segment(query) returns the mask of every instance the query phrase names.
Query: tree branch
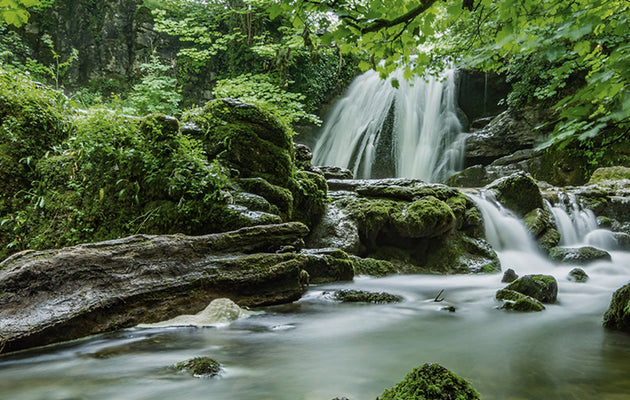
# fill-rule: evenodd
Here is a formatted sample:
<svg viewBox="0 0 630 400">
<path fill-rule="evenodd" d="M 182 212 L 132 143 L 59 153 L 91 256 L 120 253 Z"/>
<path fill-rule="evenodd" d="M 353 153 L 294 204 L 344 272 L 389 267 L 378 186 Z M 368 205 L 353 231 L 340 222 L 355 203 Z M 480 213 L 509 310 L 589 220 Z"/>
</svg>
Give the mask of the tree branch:
<svg viewBox="0 0 630 400">
<path fill-rule="evenodd" d="M 366 26 L 360 29 L 363 34 L 364 33 L 375 32 L 385 28 L 393 27 L 403 23 L 408 23 L 424 12 L 434 4 L 438 0 L 422 0 L 420 4 L 415 8 L 400 16 L 392 20 L 385 20 L 379 19 L 373 21 Z"/>
</svg>

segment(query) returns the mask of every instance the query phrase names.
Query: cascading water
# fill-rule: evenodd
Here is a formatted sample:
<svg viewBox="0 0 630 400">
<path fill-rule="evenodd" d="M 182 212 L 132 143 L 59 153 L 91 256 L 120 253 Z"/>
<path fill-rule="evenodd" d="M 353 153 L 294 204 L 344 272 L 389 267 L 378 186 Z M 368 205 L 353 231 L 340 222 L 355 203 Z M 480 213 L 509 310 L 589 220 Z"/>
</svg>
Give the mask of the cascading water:
<svg viewBox="0 0 630 400">
<path fill-rule="evenodd" d="M 455 79 L 455 69 L 449 69 L 439 77 L 417 77 L 409 81 L 403 79 L 403 70 L 396 71 L 386 80 L 382 80 L 376 71 L 369 71 L 356 78 L 349 88 L 345 97 L 338 102 L 327 117 L 320 137 L 313 151 L 315 164 L 341 166 L 352 170 L 356 178 L 373 178 L 394 177 L 417 178 L 430 182 L 440 182 L 463 167 L 464 134 L 457 113 Z M 399 80 L 399 89 L 392 87 L 392 79 Z"/>
<path fill-rule="evenodd" d="M 469 195 L 481 211 L 485 229 L 486 238 L 493 248 L 498 251 L 505 250 L 514 250 L 530 252 L 536 250 L 536 246 L 531 236 L 522 222 L 513 215 L 498 202 L 493 193 L 485 191 L 479 195 Z"/>
<path fill-rule="evenodd" d="M 605 249 L 614 249 L 617 244 L 614 235 L 611 231 L 603 229 L 599 229 L 596 217 L 592 211 L 586 208 L 581 207 L 574 194 L 559 193 L 558 198 L 558 202 L 552 206 L 549 202 L 546 202 L 547 209 L 551 212 L 561 235 L 560 246 L 570 246 L 586 244 Z"/>
</svg>

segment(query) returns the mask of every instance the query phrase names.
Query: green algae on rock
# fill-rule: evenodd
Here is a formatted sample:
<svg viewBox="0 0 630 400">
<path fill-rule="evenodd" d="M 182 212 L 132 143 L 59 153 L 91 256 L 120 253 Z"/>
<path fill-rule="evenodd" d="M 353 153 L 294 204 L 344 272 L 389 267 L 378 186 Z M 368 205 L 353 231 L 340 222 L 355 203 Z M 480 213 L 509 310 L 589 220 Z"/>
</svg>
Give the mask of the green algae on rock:
<svg viewBox="0 0 630 400">
<path fill-rule="evenodd" d="M 425 400 L 476 400 L 480 399 L 479 393 L 471 387 L 470 383 L 438 364 L 424 364 L 423 366 L 416 368 L 411 372 L 400 382 L 392 388 L 385 390 L 377 400 L 400 400 L 404 399 Z"/>
<path fill-rule="evenodd" d="M 377 304 L 394 303 L 399 302 L 404 299 L 400 296 L 384 292 L 371 292 L 360 290 L 339 290 L 334 292 L 335 299 L 344 302 L 360 302 Z"/>
<path fill-rule="evenodd" d="M 191 373 L 195 377 L 211 377 L 215 376 L 219 374 L 221 370 L 221 366 L 219 362 L 209 357 L 198 357 L 184 361 L 175 364 L 175 368 L 183 372 L 187 372 Z"/>
<path fill-rule="evenodd" d="M 542 194 L 536 182 L 530 175 L 523 173 L 516 173 L 505 178 L 502 178 L 488 185 L 488 189 L 492 189 L 497 194 L 497 199 L 507 208 L 514 212 L 517 216 L 522 217 L 531 211 L 537 208 L 544 209 Z"/>
<path fill-rule="evenodd" d="M 526 275 L 519 278 L 509 284 L 505 289 L 512 291 L 514 291 L 533 298 L 543 303 L 555 303 L 557 298 L 558 288 L 556 279 L 550 275 L 539 275 Z"/>
<path fill-rule="evenodd" d="M 607 328 L 630 332 L 630 283 L 629 283 L 619 289 L 613 294 L 611 302 L 608 309 L 605 313 L 603 319 L 603 326 Z"/>
<path fill-rule="evenodd" d="M 505 302 L 501 308 L 504 309 L 523 312 L 537 312 L 545 309 L 544 305 L 538 300 L 530 296 L 528 296 L 514 290 L 506 289 L 497 290 L 496 296 L 497 300 L 501 300 Z"/>
<path fill-rule="evenodd" d="M 554 247 L 549 250 L 549 257 L 554 261 L 565 263 L 579 264 L 582 265 L 592 263 L 596 261 L 611 261 L 611 255 L 606 251 L 590 246 L 585 246 L 578 248 L 572 248 Z"/>
</svg>

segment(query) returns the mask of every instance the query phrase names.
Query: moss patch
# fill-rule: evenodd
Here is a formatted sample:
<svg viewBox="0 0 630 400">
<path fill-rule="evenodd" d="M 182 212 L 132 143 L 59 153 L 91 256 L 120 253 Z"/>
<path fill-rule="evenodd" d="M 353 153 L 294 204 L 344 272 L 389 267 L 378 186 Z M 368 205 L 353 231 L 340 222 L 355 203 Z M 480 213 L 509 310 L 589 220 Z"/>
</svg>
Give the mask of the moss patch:
<svg viewBox="0 0 630 400">
<path fill-rule="evenodd" d="M 404 379 L 391 389 L 385 390 L 379 398 L 381 400 L 397 400 L 404 399 L 427 400 L 475 400 L 480 398 L 479 393 L 472 388 L 469 382 L 459 377 L 445 368 L 437 364 L 426 364 L 415 369 L 407 375 Z"/>
<path fill-rule="evenodd" d="M 207 357 L 198 357 L 175 364 L 175 368 L 181 371 L 190 373 L 196 377 L 210 377 L 215 376 L 219 374 L 221 370 L 221 366 L 219 362 L 211 358 Z"/>
</svg>

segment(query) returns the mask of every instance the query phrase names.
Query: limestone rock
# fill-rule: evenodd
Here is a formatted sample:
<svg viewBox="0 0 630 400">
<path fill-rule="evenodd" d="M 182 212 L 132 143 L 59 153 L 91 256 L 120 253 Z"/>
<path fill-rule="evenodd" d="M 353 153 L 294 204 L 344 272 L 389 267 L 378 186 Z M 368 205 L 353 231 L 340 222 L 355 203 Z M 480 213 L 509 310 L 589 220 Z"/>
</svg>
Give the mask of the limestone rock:
<svg viewBox="0 0 630 400">
<path fill-rule="evenodd" d="M 346 254 L 324 255 L 302 255 L 298 253 L 275 253 L 286 246 L 301 241 L 309 232 L 305 225 L 295 222 L 285 224 L 244 228 L 237 231 L 193 237 L 181 235 L 137 235 L 122 239 L 44 251 L 28 251 L 15 254 L 0 264 L 0 329 L 2 333 L 0 348 L 7 352 L 119 329 L 139 324 L 166 320 L 182 314 L 194 314 L 206 307 L 211 300 L 220 297 L 229 297 L 239 304 L 252 306 L 288 302 L 298 299 L 304 291 L 299 272 L 312 266 L 315 261 L 328 264 L 327 269 L 319 268 L 320 274 L 327 270 L 336 274 L 334 279 L 351 278 L 352 264 Z"/>
</svg>

